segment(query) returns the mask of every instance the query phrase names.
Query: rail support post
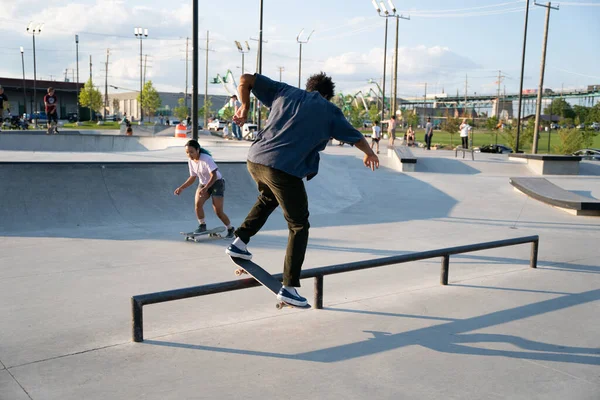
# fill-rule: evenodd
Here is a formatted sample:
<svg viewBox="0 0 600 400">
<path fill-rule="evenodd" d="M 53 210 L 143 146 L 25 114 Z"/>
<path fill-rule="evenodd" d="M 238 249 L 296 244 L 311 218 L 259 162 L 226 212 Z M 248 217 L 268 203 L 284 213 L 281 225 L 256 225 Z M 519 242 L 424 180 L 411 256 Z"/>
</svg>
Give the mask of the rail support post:
<svg viewBox="0 0 600 400">
<path fill-rule="evenodd" d="M 317 309 L 322 309 L 323 307 L 323 281 L 324 279 L 323 275 L 319 275 L 315 277 L 314 284 L 314 308 Z"/>
<path fill-rule="evenodd" d="M 447 285 L 448 283 L 449 269 L 449 260 L 450 256 L 445 254 L 442 258 L 441 269 L 440 281 L 441 285 Z"/>
<path fill-rule="evenodd" d="M 532 242 L 531 252 L 530 263 L 530 267 L 533 268 L 537 268 L 538 251 L 539 243 L 539 239 Z"/>
<path fill-rule="evenodd" d="M 131 300 L 132 312 L 132 338 L 134 342 L 143 342 L 143 304 L 132 296 Z"/>
</svg>

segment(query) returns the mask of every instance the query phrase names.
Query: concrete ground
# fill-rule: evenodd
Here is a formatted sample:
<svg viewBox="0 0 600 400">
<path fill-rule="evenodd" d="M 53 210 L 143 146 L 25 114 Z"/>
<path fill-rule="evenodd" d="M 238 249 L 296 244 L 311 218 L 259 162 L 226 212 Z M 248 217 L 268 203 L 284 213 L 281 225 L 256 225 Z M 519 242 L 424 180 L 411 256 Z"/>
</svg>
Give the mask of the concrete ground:
<svg viewBox="0 0 600 400">
<path fill-rule="evenodd" d="M 275 298 L 262 287 L 153 305 L 144 306 L 144 343 L 131 342 L 130 299 L 133 295 L 232 280 L 235 267 L 223 252 L 228 241 L 185 242 L 179 232 L 195 228 L 192 187 L 178 198 L 171 193 L 186 177 L 185 153 L 181 147 L 113 153 L 0 150 L 0 160 L 26 164 L 0 163 L 0 399 L 215 399 L 219 398 L 399 399 L 600 399 L 600 279 L 599 218 L 573 216 L 515 192 L 507 178 L 532 175 L 525 165 L 509 161 L 505 155 L 476 154 L 476 160 L 454 158 L 454 152 L 413 150 L 418 159 L 416 173 L 397 173 L 382 147 L 380 169 L 374 173 L 363 167 L 359 150 L 333 145 L 323 152 L 319 176 L 307 183 L 311 214 L 311 233 L 305 269 L 438 248 L 529 235 L 540 235 L 538 269 L 529 268 L 529 244 L 451 256 L 449 286 L 439 285 L 439 258 L 325 277 L 324 310 L 275 309 Z M 243 163 L 249 144 L 202 137 L 201 144 L 213 152 L 227 181 L 225 210 L 236 226 L 241 223 L 257 193 Z M 281 272 L 288 228 L 278 210 L 249 245 L 256 262 L 272 273 Z M 548 177 L 562 187 L 600 199 L 600 166 L 584 161 L 580 177 Z M 300 292 L 312 301 L 312 281 L 305 280 Z M 209 207 L 205 207 L 210 227 L 220 224 Z M 84 164 L 50 164 L 57 161 L 80 161 Z M 164 162 L 160 164 L 134 164 L 139 161 Z M 101 164 L 121 160 L 124 164 Z"/>
</svg>

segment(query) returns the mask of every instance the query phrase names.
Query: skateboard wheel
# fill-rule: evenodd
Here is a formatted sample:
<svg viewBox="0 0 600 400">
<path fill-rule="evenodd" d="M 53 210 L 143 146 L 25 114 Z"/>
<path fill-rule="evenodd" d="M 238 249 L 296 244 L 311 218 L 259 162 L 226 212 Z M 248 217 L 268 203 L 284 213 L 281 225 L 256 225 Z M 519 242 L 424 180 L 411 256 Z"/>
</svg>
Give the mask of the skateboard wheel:
<svg viewBox="0 0 600 400">
<path fill-rule="evenodd" d="M 238 276 L 239 276 L 243 273 L 242 270 L 238 269 L 236 270 L 235 271 L 235 275 Z"/>
<path fill-rule="evenodd" d="M 285 306 L 281 303 L 277 303 L 276 305 L 276 309 L 280 310 Z"/>
</svg>

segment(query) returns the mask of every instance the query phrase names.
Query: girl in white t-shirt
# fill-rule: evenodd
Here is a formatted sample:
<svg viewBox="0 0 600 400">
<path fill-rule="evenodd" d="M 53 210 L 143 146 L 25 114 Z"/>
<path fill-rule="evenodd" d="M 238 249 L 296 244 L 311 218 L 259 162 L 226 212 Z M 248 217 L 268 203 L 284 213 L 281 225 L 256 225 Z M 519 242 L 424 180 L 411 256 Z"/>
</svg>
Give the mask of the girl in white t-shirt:
<svg viewBox="0 0 600 400">
<path fill-rule="evenodd" d="M 373 126 L 372 127 L 372 133 L 371 137 L 372 141 L 371 145 L 371 149 L 373 149 L 374 145 L 376 145 L 376 153 L 379 154 L 379 143 L 381 136 L 381 129 L 379 126 L 379 122 L 375 121 Z"/>
<path fill-rule="evenodd" d="M 203 209 L 204 204 L 211 196 L 214 211 L 218 218 L 223 222 L 227 229 L 227 238 L 234 238 L 234 227 L 231 225 L 230 220 L 223 210 L 224 204 L 224 197 L 225 183 L 219 170 L 211 155 L 207 150 L 202 148 L 196 140 L 189 140 L 185 146 L 185 151 L 189 159 L 188 163 L 190 176 L 181 186 L 174 190 L 174 194 L 179 195 L 186 188 L 192 185 L 198 177 L 199 183 L 195 198 L 195 209 L 199 224 L 198 228 L 193 233 L 201 233 L 206 231 L 205 215 Z"/>
</svg>

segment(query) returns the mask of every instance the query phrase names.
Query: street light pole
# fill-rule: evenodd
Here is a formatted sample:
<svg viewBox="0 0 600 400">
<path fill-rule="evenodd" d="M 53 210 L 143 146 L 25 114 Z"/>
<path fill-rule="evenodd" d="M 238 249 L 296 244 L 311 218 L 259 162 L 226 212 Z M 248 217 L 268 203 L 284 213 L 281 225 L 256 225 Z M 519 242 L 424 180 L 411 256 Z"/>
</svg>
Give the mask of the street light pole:
<svg viewBox="0 0 600 400">
<path fill-rule="evenodd" d="M 260 0 L 259 7 L 259 39 L 258 62 L 258 73 L 262 75 L 262 58 L 263 36 L 263 0 Z M 258 115 L 257 128 L 259 132 L 261 128 L 261 109 L 262 108 L 258 107 L 258 111 L 257 113 Z"/>
<path fill-rule="evenodd" d="M 410 16 L 406 17 L 397 14 L 397 10 L 391 0 L 387 0 L 392 11 L 388 11 L 382 0 L 378 4 L 376 0 L 371 1 L 379 16 L 386 19 L 385 29 L 384 52 L 383 83 L 382 98 L 383 96 L 383 104 L 381 118 L 383 122 L 385 111 L 385 82 L 387 58 L 387 42 L 388 18 L 396 18 L 396 36 L 395 41 L 394 64 L 394 73 L 392 77 L 393 81 L 393 97 L 391 101 L 390 108 L 391 115 L 395 115 L 396 111 L 397 87 L 397 65 L 398 53 L 399 19 L 403 19 L 410 20 Z"/>
<path fill-rule="evenodd" d="M 236 46 L 239 52 L 241 53 L 242 57 L 242 69 L 241 74 L 242 76 L 245 72 L 244 66 L 245 67 L 244 61 L 244 57 L 245 53 L 249 52 L 251 50 L 247 41 L 245 41 L 246 47 L 247 48 L 245 51 L 242 45 L 239 41 L 235 41 Z"/>
<path fill-rule="evenodd" d="M 36 112 L 37 107 L 36 100 L 37 102 L 36 95 L 37 76 L 36 73 L 36 60 L 35 41 L 35 37 L 36 33 L 40 35 L 43 24 L 38 24 L 34 26 L 31 22 L 27 27 L 26 31 L 32 34 L 33 40 L 33 50 L 34 72 L 34 81 L 33 94 L 33 98 L 32 115 Z M 37 129 L 37 118 L 34 118 L 34 125 Z"/>
<path fill-rule="evenodd" d="M 22 61 L 23 82 L 23 89 L 24 109 L 24 113 L 27 114 L 27 110 L 26 103 L 27 102 L 26 95 L 25 78 L 24 59 L 24 49 L 21 45 L 20 49 Z"/>
<path fill-rule="evenodd" d="M 140 124 L 144 123 L 143 122 L 143 109 L 142 105 L 143 101 L 143 68 L 142 43 L 142 39 L 148 37 L 148 28 L 141 28 L 136 27 L 134 30 L 134 34 L 140 41 L 140 105 L 139 103 L 140 111 Z"/>
<path fill-rule="evenodd" d="M 300 40 L 300 36 L 301 36 L 304 30 L 303 28 L 298 35 L 297 37 L 297 41 L 299 44 L 299 69 L 298 84 L 298 88 L 301 88 L 301 71 L 302 51 L 302 44 L 307 43 L 310 39 L 311 35 L 314 33 L 314 29 L 309 35 L 308 38 L 304 41 Z"/>
<path fill-rule="evenodd" d="M 78 35 L 75 35 L 76 49 L 76 68 L 77 72 L 76 80 L 77 102 L 77 108 L 76 112 L 77 118 L 76 124 L 79 125 L 80 119 L 80 110 L 79 89 L 79 74 L 78 53 L 78 49 L 79 39 Z"/>
</svg>

